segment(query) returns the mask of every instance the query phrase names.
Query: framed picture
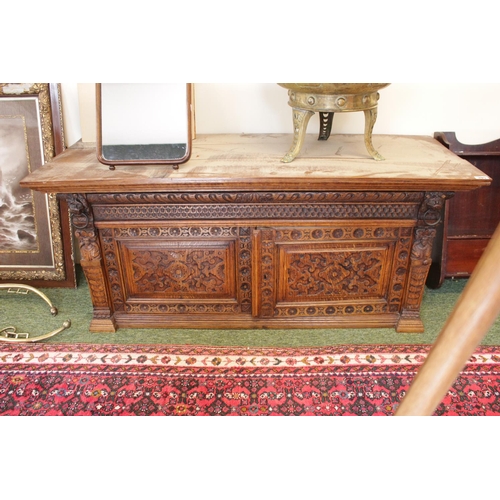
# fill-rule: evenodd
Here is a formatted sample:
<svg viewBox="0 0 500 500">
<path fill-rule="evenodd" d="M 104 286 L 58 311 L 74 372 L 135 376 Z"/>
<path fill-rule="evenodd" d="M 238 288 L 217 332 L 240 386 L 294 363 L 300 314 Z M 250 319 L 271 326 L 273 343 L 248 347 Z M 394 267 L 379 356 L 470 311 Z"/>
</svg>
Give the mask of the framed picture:
<svg viewBox="0 0 500 500">
<path fill-rule="evenodd" d="M 72 239 L 67 205 L 65 200 L 58 200 L 55 194 L 46 194 L 19 187 L 19 181 L 64 150 L 64 135 L 62 121 L 62 110 L 59 84 L 41 83 L 0 83 L 0 282 L 24 283 L 37 287 L 76 287 Z"/>
</svg>

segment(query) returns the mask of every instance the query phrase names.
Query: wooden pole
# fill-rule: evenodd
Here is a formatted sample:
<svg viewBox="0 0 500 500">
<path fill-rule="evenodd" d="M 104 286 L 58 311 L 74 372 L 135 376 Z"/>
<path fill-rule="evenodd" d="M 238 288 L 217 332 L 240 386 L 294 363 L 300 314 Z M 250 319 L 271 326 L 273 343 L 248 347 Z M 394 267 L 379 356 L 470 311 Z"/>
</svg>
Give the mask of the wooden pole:
<svg viewBox="0 0 500 500">
<path fill-rule="evenodd" d="M 431 349 L 426 360 L 420 369 L 396 412 L 395 416 L 431 416 L 461 371 L 500 313 L 500 224 L 477 265 L 453 310 Z"/>
</svg>

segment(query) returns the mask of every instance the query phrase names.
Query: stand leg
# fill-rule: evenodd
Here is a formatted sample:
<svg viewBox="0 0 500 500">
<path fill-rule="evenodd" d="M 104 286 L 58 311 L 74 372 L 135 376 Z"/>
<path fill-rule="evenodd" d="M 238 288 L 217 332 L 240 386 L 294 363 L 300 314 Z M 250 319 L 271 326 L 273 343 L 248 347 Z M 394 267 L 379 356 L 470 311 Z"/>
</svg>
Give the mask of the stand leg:
<svg viewBox="0 0 500 500">
<path fill-rule="evenodd" d="M 364 111 L 365 117 L 365 131 L 364 135 L 365 145 L 369 153 L 375 160 L 380 161 L 385 159 L 374 149 L 372 142 L 372 134 L 373 128 L 377 118 L 377 108 L 372 108 Z"/>
<path fill-rule="evenodd" d="M 308 123 L 310 119 L 314 114 L 314 112 L 306 110 L 297 109 L 293 108 L 293 116 L 294 136 L 292 145 L 288 153 L 283 157 L 281 161 L 285 163 L 289 163 L 293 161 L 296 157 L 300 151 L 304 140 L 307 128 Z"/>
<path fill-rule="evenodd" d="M 332 126 L 334 116 L 334 112 L 320 112 L 320 131 L 319 135 L 318 140 L 326 140 L 330 137 Z"/>
</svg>

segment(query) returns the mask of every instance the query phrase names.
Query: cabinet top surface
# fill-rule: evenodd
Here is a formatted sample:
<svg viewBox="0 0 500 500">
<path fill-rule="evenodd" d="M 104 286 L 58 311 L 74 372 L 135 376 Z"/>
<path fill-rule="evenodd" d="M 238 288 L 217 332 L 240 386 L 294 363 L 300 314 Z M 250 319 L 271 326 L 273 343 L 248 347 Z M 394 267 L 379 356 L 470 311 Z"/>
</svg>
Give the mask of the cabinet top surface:
<svg viewBox="0 0 500 500">
<path fill-rule="evenodd" d="M 368 191 L 423 190 L 453 191 L 474 189 L 491 183 L 491 179 L 476 167 L 451 152 L 430 136 L 373 135 L 373 145 L 386 160 L 374 161 L 366 152 L 363 135 L 332 135 L 328 141 L 318 141 L 316 136 L 308 133 L 299 156 L 291 163 L 282 163 L 281 159 L 292 145 L 292 134 L 262 134 L 222 135 L 199 135 L 193 142 L 191 159 L 175 170 L 170 166 L 118 166 L 113 170 L 98 162 L 94 143 L 78 143 L 32 173 L 21 182 L 21 186 L 45 192 L 67 193 L 195 191 L 274 190 L 364 190 Z"/>
</svg>

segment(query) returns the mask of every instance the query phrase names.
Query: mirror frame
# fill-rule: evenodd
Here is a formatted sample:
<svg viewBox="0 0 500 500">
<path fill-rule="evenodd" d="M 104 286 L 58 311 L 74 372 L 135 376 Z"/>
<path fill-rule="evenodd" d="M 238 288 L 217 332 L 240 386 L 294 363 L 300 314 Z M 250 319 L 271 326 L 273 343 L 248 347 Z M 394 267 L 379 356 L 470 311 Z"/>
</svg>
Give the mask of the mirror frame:
<svg viewBox="0 0 500 500">
<path fill-rule="evenodd" d="M 102 146 L 102 100 L 101 83 L 96 83 L 96 111 L 97 125 L 96 129 L 97 149 L 97 157 L 100 163 L 107 165 L 112 171 L 118 165 L 172 165 L 174 169 L 180 168 L 177 166 L 188 161 L 191 155 L 192 147 L 192 122 L 193 118 L 192 101 L 192 83 L 186 83 L 186 102 L 187 124 L 187 131 L 186 152 L 182 158 L 169 160 L 170 159 L 118 160 L 112 160 L 106 159 L 103 155 Z"/>
</svg>

